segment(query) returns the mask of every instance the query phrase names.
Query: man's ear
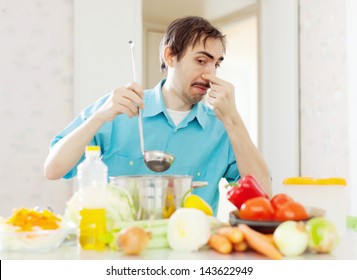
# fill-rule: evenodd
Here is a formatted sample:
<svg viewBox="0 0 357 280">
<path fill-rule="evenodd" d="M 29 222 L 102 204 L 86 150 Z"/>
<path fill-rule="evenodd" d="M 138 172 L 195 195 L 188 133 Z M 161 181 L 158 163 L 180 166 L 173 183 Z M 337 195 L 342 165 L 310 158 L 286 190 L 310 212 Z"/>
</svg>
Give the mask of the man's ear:
<svg viewBox="0 0 357 280">
<path fill-rule="evenodd" d="M 164 48 L 163 57 L 167 66 L 170 67 L 174 67 L 176 60 L 176 56 L 173 55 L 171 47 L 167 46 Z"/>
</svg>

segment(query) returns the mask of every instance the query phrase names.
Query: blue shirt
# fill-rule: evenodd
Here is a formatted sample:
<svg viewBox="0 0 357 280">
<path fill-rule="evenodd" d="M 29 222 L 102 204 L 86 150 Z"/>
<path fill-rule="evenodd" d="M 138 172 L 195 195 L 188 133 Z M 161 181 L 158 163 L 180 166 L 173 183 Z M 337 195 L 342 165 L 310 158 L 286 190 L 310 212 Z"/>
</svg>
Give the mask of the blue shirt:
<svg viewBox="0 0 357 280">
<path fill-rule="evenodd" d="M 161 88 L 166 80 L 162 80 L 154 89 L 145 90 L 144 99 L 145 108 L 142 112 L 142 118 L 145 146 L 145 150 L 160 150 L 173 154 L 176 158 L 170 169 L 161 174 L 192 175 L 194 181 L 208 181 L 208 186 L 202 188 L 194 189 L 194 193 L 200 196 L 210 204 L 215 214 L 217 214 L 219 195 L 219 182 L 221 178 L 226 178 L 229 182 L 237 181 L 240 177 L 231 144 L 223 124 L 216 116 L 213 110 L 201 102 L 194 105 L 191 111 L 179 125 L 175 126 L 166 109 Z M 154 172 L 148 169 L 144 162 L 140 147 L 140 142 L 137 117 L 130 118 L 125 114 L 115 116 L 114 121 L 103 124 L 89 144 L 100 146 L 102 153 L 102 159 L 108 167 L 108 176 L 133 175 L 140 175 L 153 174 Z M 82 111 L 79 116 L 53 139 L 51 146 L 84 122 L 106 101 L 109 95 L 106 95 Z M 79 162 L 63 178 L 71 178 L 77 174 L 77 166 L 84 158 L 84 154 Z"/>
</svg>

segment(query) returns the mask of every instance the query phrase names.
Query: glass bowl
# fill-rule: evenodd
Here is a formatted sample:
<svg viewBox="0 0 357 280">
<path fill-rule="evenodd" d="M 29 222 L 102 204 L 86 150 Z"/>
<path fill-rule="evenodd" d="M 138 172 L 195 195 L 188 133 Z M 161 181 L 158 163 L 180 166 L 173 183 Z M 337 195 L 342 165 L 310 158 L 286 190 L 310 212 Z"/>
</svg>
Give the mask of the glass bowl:
<svg viewBox="0 0 357 280">
<path fill-rule="evenodd" d="M 74 226 L 70 225 L 66 225 L 54 230 L 44 230 L 22 231 L 16 231 L 16 227 L 5 225 L 1 225 L 0 230 L 0 251 L 32 251 L 43 252 L 52 250 L 60 246 L 65 240 L 69 236 L 74 233 Z"/>
</svg>

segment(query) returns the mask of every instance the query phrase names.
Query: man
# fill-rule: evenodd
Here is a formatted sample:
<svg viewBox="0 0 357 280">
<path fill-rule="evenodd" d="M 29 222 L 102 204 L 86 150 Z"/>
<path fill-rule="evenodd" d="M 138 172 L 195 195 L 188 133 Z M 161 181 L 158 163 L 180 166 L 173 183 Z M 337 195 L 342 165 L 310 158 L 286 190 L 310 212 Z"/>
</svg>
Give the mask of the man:
<svg viewBox="0 0 357 280">
<path fill-rule="evenodd" d="M 142 117 L 146 150 L 160 150 L 176 155 L 175 162 L 165 174 L 191 175 L 195 181 L 208 181 L 208 186 L 193 191 L 209 203 L 216 214 L 219 196 L 218 184 L 221 178 L 225 178 L 229 181 L 236 181 L 241 177 L 249 174 L 253 175 L 261 182 L 267 193 L 271 195 L 271 179 L 266 165 L 259 152 L 252 142 L 235 105 L 233 85 L 217 77 L 215 72 L 225 57 L 225 37 L 205 19 L 198 17 L 185 17 L 173 21 L 168 27 L 160 47 L 162 70 L 166 76 L 154 89 L 144 91 L 141 85 L 133 83 L 115 90 L 84 110 L 76 119 L 57 135 L 51 144 L 51 149 L 45 164 L 45 173 L 48 179 L 70 178 L 76 175 L 76 167 L 83 159 L 86 145 L 99 145 L 103 155 L 102 159 L 108 166 L 108 175 L 113 176 L 137 174 L 141 175 L 153 173 L 145 166 L 140 148 L 138 129 L 138 109 L 142 109 Z M 201 102 L 206 94 L 208 102 L 213 109 Z"/>
</svg>

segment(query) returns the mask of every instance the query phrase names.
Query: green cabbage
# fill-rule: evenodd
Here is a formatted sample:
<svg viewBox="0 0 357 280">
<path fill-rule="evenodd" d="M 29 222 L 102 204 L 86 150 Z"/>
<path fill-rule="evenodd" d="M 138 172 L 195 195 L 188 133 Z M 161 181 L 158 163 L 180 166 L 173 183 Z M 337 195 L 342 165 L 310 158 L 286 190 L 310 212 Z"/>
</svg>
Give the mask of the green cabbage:
<svg viewBox="0 0 357 280">
<path fill-rule="evenodd" d="M 131 221 L 135 220 L 136 212 L 133 204 L 133 200 L 131 196 L 128 191 L 121 187 L 112 184 L 108 184 L 105 189 L 105 193 L 101 202 L 104 207 L 106 211 L 106 226 L 108 231 L 112 230 L 118 227 L 118 223 L 125 221 Z M 81 195 L 85 195 L 87 203 L 91 204 L 88 200 L 93 199 L 93 204 L 97 199 L 96 192 L 94 192 L 88 188 L 89 189 L 83 189 L 80 194 L 80 191 L 75 192 L 69 201 L 67 202 L 65 212 L 64 210 L 63 220 L 73 222 L 78 226 L 79 222 L 79 215 L 80 203 Z"/>
</svg>

